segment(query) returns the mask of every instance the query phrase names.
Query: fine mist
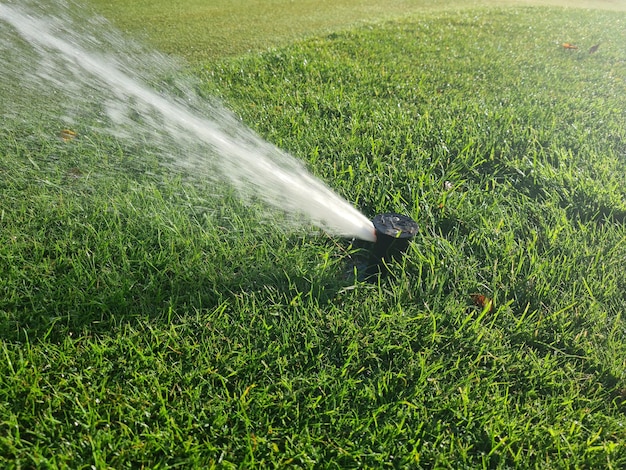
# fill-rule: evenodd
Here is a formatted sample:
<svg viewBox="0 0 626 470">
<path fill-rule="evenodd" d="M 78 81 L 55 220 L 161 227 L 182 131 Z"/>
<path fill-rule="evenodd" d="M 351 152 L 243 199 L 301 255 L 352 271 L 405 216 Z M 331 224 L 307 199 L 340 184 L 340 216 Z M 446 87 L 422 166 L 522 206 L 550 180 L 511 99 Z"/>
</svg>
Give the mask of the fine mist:
<svg viewBox="0 0 626 470">
<path fill-rule="evenodd" d="M 0 70 L 0 84 L 17 89 L 2 94 L 16 97 L 3 106 L 4 117 L 10 120 L 46 118 L 45 103 L 38 103 L 38 96 L 58 103 L 54 118 L 69 127 L 87 115 L 96 115 L 96 119 L 90 119 L 92 131 L 136 142 L 149 142 L 150 148 L 156 149 L 164 165 L 206 180 L 233 186 L 244 201 L 262 201 L 268 206 L 286 215 L 290 225 L 314 225 L 333 235 L 375 241 L 373 224 L 349 203 L 308 172 L 300 161 L 259 137 L 222 106 L 199 95 L 190 84 L 180 78 L 179 64 L 163 55 L 145 49 L 127 40 L 102 18 L 90 15 L 79 6 L 64 1 L 36 2 L 25 0 L 18 3 L 0 4 L 0 42 L 3 64 Z"/>
</svg>

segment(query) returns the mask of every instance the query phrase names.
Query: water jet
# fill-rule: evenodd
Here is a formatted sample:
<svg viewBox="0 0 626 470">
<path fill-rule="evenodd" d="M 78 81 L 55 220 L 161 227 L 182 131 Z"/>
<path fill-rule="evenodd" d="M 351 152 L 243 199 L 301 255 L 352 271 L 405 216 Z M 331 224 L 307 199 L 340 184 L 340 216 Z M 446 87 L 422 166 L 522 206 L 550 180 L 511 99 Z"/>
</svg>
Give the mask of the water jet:
<svg viewBox="0 0 626 470">
<path fill-rule="evenodd" d="M 281 224 L 298 228 L 314 225 L 333 235 L 374 241 L 375 237 L 371 221 L 350 203 L 309 172 L 301 161 L 257 135 L 223 106 L 201 95 L 195 86 L 177 78 L 170 84 L 165 72 L 180 76 L 176 64 L 167 56 L 137 48 L 116 31 L 103 19 L 96 19 L 79 5 L 63 0 L 44 2 L 36 0 L 22 0 L 13 4 L 0 3 L 0 39 L 3 64 L 0 68 L 0 85 L 9 87 L 19 83 L 18 91 L 2 93 L 3 103 L 0 116 L 18 121 L 32 119 L 33 114 L 46 121 L 59 121 L 58 128 L 90 127 L 89 133 L 107 134 L 120 141 L 145 142 L 163 165 L 203 182 L 231 185 L 243 200 L 256 206 L 259 202 L 285 216 Z M 44 104 L 55 107 L 46 116 Z"/>
</svg>

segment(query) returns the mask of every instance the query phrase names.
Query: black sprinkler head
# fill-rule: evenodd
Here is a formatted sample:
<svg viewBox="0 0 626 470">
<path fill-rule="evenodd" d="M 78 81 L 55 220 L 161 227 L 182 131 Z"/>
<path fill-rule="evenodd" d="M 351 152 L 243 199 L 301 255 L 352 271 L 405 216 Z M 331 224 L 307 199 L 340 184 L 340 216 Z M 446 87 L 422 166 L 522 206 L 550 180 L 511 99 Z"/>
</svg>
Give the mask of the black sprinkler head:
<svg viewBox="0 0 626 470">
<path fill-rule="evenodd" d="M 386 265 L 395 260 L 399 259 L 403 253 L 407 250 L 409 243 L 417 233 L 418 229 L 417 223 L 409 217 L 404 215 L 392 213 L 386 213 L 375 216 L 372 222 L 374 226 L 377 238 L 372 249 L 369 265 L 365 276 L 370 277 L 377 274 L 385 274 L 387 269 Z"/>
</svg>

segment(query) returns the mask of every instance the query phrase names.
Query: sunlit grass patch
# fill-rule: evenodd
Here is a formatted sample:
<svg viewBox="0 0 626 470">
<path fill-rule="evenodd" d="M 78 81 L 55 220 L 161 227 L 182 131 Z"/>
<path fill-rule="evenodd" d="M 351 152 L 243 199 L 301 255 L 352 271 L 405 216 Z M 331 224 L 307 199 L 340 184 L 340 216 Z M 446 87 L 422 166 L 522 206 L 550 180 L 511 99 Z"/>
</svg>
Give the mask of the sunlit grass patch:
<svg viewBox="0 0 626 470">
<path fill-rule="evenodd" d="M 370 216 L 387 210 L 411 215 L 421 227 L 407 254 L 380 282 L 356 283 L 348 272 L 355 253 L 347 240 L 280 230 L 237 201 L 227 188 L 208 187 L 190 175 L 169 173 L 139 143 L 125 144 L 79 129 L 66 129 L 35 120 L 2 131 L 0 142 L 0 356 L 0 461 L 7 466 L 133 466 L 395 468 L 620 468 L 626 464 L 624 298 L 626 133 L 624 15 L 612 13 L 522 8 L 440 13 L 316 37 L 284 48 L 206 65 L 199 70 L 206 93 L 218 95 L 260 134 L 305 161 L 310 169 Z M 492 299 L 489 306 L 475 302 L 476 294 Z M 579 44 L 579 49 L 563 49 L 564 42 Z"/>
</svg>

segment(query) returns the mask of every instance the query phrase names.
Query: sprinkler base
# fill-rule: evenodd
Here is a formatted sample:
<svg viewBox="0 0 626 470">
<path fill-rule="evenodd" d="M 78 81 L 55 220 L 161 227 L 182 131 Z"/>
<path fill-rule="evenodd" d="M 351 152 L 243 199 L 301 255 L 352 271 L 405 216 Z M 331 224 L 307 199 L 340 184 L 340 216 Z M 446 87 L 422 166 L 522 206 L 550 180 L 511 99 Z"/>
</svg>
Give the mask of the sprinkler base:
<svg viewBox="0 0 626 470">
<path fill-rule="evenodd" d="M 364 272 L 364 279 L 370 279 L 376 276 L 388 273 L 388 264 L 401 258 L 408 248 L 410 241 L 416 236 L 418 229 L 418 225 L 414 220 L 407 216 L 401 214 L 391 213 L 385 213 L 375 216 L 372 222 L 374 226 L 377 238 L 372 248 L 368 265 Z"/>
</svg>

